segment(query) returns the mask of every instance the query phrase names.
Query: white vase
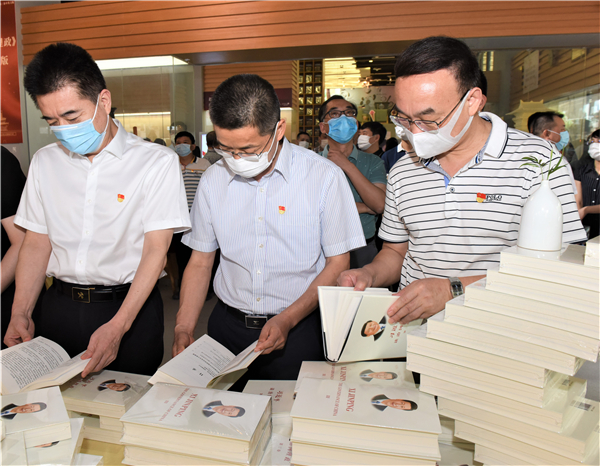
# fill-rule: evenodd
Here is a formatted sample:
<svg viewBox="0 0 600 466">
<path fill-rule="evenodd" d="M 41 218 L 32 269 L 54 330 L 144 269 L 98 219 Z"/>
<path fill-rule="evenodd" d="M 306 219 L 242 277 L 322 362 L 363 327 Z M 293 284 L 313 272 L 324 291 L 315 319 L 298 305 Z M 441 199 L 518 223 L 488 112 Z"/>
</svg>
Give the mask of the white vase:
<svg viewBox="0 0 600 466">
<path fill-rule="evenodd" d="M 559 200 L 550 187 L 548 180 L 543 180 L 539 188 L 528 199 L 523 208 L 517 244 L 521 248 L 542 251 L 560 251 L 562 244 L 563 220 L 562 206 Z"/>
</svg>

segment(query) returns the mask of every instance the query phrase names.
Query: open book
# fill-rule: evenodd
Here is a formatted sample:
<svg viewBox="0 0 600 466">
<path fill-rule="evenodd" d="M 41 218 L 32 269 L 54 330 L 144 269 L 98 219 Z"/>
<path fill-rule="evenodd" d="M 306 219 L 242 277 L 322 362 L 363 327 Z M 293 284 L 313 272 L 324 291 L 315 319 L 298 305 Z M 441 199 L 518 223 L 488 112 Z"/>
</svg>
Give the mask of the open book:
<svg viewBox="0 0 600 466">
<path fill-rule="evenodd" d="M 83 371 L 89 360 L 81 360 L 82 353 L 71 359 L 68 354 L 60 345 L 43 337 L 37 337 L 32 340 L 2 350 L 0 354 L 0 364 L 2 368 L 2 377 L 0 383 L 0 394 L 8 395 L 46 387 L 61 385 Z"/>
<path fill-rule="evenodd" d="M 332 362 L 348 362 L 401 357 L 406 356 L 406 335 L 421 324 L 421 320 L 416 320 L 405 325 L 398 323 L 392 324 L 388 322 L 387 309 L 398 299 L 387 289 L 370 288 L 364 291 L 355 291 L 350 287 L 324 287 L 318 287 L 319 303 L 322 323 L 324 347 L 326 359 Z"/>
<path fill-rule="evenodd" d="M 246 372 L 248 366 L 259 356 L 261 352 L 253 352 L 259 340 L 252 344 L 236 356 L 226 348 L 208 335 L 204 335 L 192 344 L 181 353 L 162 366 L 149 380 L 149 384 L 162 383 L 169 383 L 204 388 L 212 388 L 226 390 Z"/>
</svg>

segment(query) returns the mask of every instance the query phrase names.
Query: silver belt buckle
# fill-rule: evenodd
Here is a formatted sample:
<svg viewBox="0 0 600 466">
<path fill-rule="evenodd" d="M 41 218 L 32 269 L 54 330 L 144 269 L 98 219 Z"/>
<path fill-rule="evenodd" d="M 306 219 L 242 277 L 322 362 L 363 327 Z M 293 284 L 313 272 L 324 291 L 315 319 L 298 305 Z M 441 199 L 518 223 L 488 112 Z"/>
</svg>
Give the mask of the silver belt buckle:
<svg viewBox="0 0 600 466">
<path fill-rule="evenodd" d="M 262 329 L 266 323 L 268 319 L 267 320 L 267 316 L 261 316 L 245 315 L 245 322 L 246 328 L 253 329 Z"/>
</svg>

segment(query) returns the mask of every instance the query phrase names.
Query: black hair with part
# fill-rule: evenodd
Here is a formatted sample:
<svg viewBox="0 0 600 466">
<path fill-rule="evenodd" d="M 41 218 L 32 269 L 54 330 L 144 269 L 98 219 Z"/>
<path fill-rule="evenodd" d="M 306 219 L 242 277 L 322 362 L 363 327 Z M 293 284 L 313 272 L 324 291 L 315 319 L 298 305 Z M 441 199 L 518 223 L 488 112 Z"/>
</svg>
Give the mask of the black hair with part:
<svg viewBox="0 0 600 466">
<path fill-rule="evenodd" d="M 177 133 L 174 140 L 175 142 L 181 137 L 187 137 L 190 139 L 191 143 L 191 144 L 195 144 L 195 139 L 193 135 L 190 132 L 186 131 L 181 131 Z"/>
<path fill-rule="evenodd" d="M 441 70 L 446 69 L 452 72 L 458 83 L 458 92 L 462 95 L 472 88 L 477 87 L 481 84 L 481 77 L 479 65 L 475 56 L 465 43 L 457 39 L 445 36 L 433 36 L 418 41 L 409 46 L 398 58 L 395 65 L 395 73 L 397 79 L 411 76 L 430 73 Z"/>
<path fill-rule="evenodd" d="M 27 92 L 37 106 L 37 97 L 46 95 L 60 90 L 69 85 L 74 86 L 80 96 L 91 101 L 96 104 L 100 93 L 107 88 L 105 80 L 97 64 L 86 50 L 76 45 L 68 43 L 56 43 L 48 46 L 37 53 L 25 70 L 24 85 Z"/>
<path fill-rule="evenodd" d="M 214 148 L 217 144 L 217 139 L 215 131 L 209 131 L 211 132 L 207 133 L 206 138 L 207 146 L 211 148 Z"/>
<path fill-rule="evenodd" d="M 340 95 L 333 95 L 323 103 L 319 110 L 319 114 L 318 115 L 319 121 L 323 121 L 324 115 L 325 117 L 327 107 L 330 102 L 334 100 L 344 100 L 348 102 L 354 109 L 358 114 L 358 109 L 354 103 L 350 102 L 342 96 Z"/>
<path fill-rule="evenodd" d="M 209 114 L 212 122 L 215 126 L 228 130 L 232 130 L 250 126 L 258 129 L 259 135 L 263 136 L 273 133 L 277 124 L 280 120 L 280 103 L 274 88 L 268 81 L 257 75 L 249 74 L 238 74 L 227 79 L 218 86 L 210 100 Z"/>
</svg>

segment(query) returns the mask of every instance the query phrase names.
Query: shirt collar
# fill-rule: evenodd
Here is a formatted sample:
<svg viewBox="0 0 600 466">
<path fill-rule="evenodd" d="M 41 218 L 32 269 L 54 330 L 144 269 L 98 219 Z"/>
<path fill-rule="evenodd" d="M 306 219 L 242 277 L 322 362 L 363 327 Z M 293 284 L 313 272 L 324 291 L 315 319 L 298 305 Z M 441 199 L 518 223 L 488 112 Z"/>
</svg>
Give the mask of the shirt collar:
<svg viewBox="0 0 600 466">
<path fill-rule="evenodd" d="M 487 155 L 499 159 L 504 150 L 508 140 L 507 125 L 504 121 L 495 114 L 480 111 L 479 116 L 492 124 L 492 129 L 485 144 L 476 156 L 475 163 L 480 163 L 484 155 Z M 438 157 L 436 156 L 429 158 L 419 158 L 421 164 L 427 166 Z"/>
<path fill-rule="evenodd" d="M 276 161 L 275 162 L 275 166 L 272 172 L 267 175 L 268 176 L 274 172 L 278 172 L 281 174 L 285 181 L 289 183 L 291 171 L 291 167 L 293 151 L 291 143 L 284 136 L 283 141 L 283 145 Z M 236 176 L 241 180 L 245 180 L 249 182 L 254 180 L 254 178 L 247 179 L 233 173 L 228 167 L 227 162 L 223 161 L 224 164 L 228 171 L 229 175 L 228 184 L 230 184 Z"/>
</svg>

